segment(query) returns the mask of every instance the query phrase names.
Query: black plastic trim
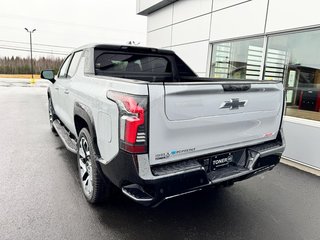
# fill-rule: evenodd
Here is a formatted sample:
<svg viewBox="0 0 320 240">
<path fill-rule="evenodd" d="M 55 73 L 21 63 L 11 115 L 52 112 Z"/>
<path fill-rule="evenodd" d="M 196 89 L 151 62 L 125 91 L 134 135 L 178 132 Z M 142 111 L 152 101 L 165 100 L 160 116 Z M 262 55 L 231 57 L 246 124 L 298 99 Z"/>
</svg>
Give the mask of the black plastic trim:
<svg viewBox="0 0 320 240">
<path fill-rule="evenodd" d="M 222 184 L 226 181 L 230 183 L 243 180 L 249 178 L 265 171 L 270 170 L 280 161 L 280 154 L 272 154 L 258 159 L 255 168 L 251 170 L 243 168 L 243 173 L 239 174 L 231 175 L 227 178 L 217 178 L 212 181 L 211 176 L 214 173 L 206 173 L 204 168 L 199 168 L 192 171 L 188 171 L 173 175 L 152 179 L 145 180 L 140 177 L 137 161 L 137 155 L 130 154 L 121 150 L 120 150 L 117 156 L 112 161 L 105 165 L 100 163 L 100 165 L 102 172 L 112 183 L 121 189 L 126 186 L 134 184 L 139 185 L 148 195 L 152 196 L 153 200 L 147 203 L 142 201 L 136 200 L 135 201 L 146 206 L 154 206 L 169 198 L 211 186 Z"/>
<path fill-rule="evenodd" d="M 100 157 L 100 152 L 97 145 L 97 141 L 96 134 L 95 125 L 92 112 L 89 107 L 82 103 L 78 102 L 76 102 L 74 106 L 74 118 L 77 116 L 83 119 L 87 124 L 89 132 L 92 138 L 94 143 L 95 143 L 96 152 Z"/>
</svg>

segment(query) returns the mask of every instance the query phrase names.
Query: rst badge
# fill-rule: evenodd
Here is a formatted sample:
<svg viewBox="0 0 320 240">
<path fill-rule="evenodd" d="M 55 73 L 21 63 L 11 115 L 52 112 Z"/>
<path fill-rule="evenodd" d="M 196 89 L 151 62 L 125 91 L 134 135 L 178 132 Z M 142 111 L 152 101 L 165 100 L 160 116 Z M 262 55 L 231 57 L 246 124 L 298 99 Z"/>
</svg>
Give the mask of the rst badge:
<svg viewBox="0 0 320 240">
<path fill-rule="evenodd" d="M 224 109 L 227 108 L 231 110 L 240 109 L 238 108 L 243 107 L 247 104 L 248 100 L 239 100 L 239 98 L 233 98 L 221 104 L 220 109 Z"/>
</svg>

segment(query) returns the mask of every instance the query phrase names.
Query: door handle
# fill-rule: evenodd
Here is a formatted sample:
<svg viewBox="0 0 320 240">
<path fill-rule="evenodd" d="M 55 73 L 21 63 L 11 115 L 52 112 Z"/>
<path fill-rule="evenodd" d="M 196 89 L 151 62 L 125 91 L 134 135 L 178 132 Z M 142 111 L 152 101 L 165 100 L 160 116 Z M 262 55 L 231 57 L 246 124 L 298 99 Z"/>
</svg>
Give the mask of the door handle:
<svg viewBox="0 0 320 240">
<path fill-rule="evenodd" d="M 59 90 L 59 87 L 55 87 L 56 90 Z"/>
<path fill-rule="evenodd" d="M 65 89 L 64 92 L 65 94 L 69 94 L 69 90 L 67 89 Z"/>
</svg>

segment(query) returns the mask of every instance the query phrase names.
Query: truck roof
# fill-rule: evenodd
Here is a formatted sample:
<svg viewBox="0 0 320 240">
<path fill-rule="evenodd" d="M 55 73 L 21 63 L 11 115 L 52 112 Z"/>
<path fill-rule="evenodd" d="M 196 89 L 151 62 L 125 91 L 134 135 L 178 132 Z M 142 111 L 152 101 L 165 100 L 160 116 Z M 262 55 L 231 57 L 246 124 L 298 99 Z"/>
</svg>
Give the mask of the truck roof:
<svg viewBox="0 0 320 240">
<path fill-rule="evenodd" d="M 133 51 L 148 53 L 152 53 L 169 54 L 174 54 L 174 52 L 170 50 L 162 49 L 155 48 L 142 46 L 124 45 L 111 44 L 97 43 L 92 43 L 90 44 L 84 45 L 75 49 L 74 51 L 77 51 L 90 48 L 96 48 L 112 50 Z"/>
</svg>

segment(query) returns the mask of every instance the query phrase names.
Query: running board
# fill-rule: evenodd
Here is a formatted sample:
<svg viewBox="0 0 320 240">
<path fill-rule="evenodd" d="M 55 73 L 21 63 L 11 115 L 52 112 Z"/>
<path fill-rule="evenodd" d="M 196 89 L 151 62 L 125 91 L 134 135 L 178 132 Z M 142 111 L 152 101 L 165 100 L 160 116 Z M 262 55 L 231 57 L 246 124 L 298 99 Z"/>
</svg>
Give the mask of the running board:
<svg viewBox="0 0 320 240">
<path fill-rule="evenodd" d="M 122 192 L 127 196 L 135 201 L 140 203 L 140 204 L 148 206 L 154 199 L 151 195 L 144 191 L 144 190 L 140 185 L 136 184 L 132 184 L 130 185 L 129 185 L 122 187 Z"/>
<path fill-rule="evenodd" d="M 71 152 L 76 154 L 77 152 L 76 142 L 72 139 L 70 138 L 69 134 L 65 128 L 60 124 L 58 120 L 55 120 L 53 123 L 53 125 L 62 141 L 64 144 L 67 150 L 71 151 Z"/>
</svg>

